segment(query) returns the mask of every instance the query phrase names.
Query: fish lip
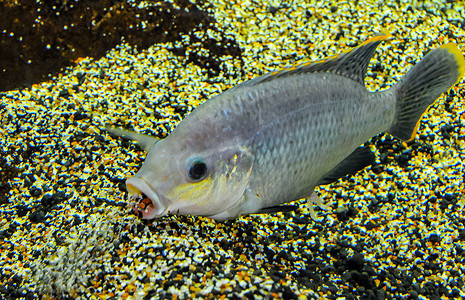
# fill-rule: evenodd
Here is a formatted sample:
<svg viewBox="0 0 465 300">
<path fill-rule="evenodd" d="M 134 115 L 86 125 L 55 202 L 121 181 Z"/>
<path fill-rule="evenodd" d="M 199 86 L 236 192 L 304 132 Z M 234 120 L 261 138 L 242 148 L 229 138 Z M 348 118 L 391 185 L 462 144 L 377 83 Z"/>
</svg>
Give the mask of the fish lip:
<svg viewBox="0 0 465 300">
<path fill-rule="evenodd" d="M 133 177 L 126 180 L 126 187 L 132 199 L 132 205 L 133 211 L 143 219 L 147 219 L 147 220 L 161 217 L 165 215 L 168 209 L 164 202 L 162 197 L 159 196 L 143 178 L 139 177 Z M 144 199 L 142 195 L 144 195 L 150 200 L 153 207 L 146 208 L 145 210 L 141 210 L 138 206 L 139 202 Z"/>
</svg>

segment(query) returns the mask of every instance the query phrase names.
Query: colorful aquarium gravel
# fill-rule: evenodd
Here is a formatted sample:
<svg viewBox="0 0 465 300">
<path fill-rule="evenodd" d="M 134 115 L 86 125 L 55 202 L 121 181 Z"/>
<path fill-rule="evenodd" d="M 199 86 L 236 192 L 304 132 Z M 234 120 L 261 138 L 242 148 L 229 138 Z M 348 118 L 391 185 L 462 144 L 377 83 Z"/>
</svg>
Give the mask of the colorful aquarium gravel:
<svg viewBox="0 0 465 300">
<path fill-rule="evenodd" d="M 322 221 L 313 221 L 304 200 L 297 201 L 298 211 L 268 215 L 256 215 L 225 222 L 190 216 L 169 216 L 149 222 L 140 220 L 132 214 L 124 181 L 135 173 L 143 162 L 145 153 L 133 143 L 110 135 L 101 128 L 108 124 L 160 137 L 166 136 L 186 114 L 205 100 L 243 81 L 275 69 L 340 53 L 381 32 L 389 32 L 394 38 L 380 46 L 369 68 L 366 83 L 369 90 L 387 89 L 428 51 L 452 41 L 465 53 L 465 10 L 460 1 L 342 1 L 234 1 L 212 0 L 205 3 L 196 3 L 196 9 L 209 13 L 215 29 L 200 27 L 174 41 L 160 42 L 144 50 L 121 43 L 100 59 L 84 58 L 52 80 L 1 93 L 0 112 L 0 298 L 49 299 L 272 299 L 357 299 L 432 299 L 465 297 L 465 214 L 463 210 L 465 128 L 463 124 L 465 85 L 461 82 L 440 98 L 423 117 L 418 133 L 412 142 L 402 143 L 387 135 L 378 136 L 368 143 L 376 153 L 378 163 L 354 175 L 318 189 L 318 194 L 331 209 L 315 211 Z M 228 40 L 236 43 L 241 52 L 215 52 L 208 46 Z M 171 3 L 178 10 L 180 1 Z"/>
</svg>

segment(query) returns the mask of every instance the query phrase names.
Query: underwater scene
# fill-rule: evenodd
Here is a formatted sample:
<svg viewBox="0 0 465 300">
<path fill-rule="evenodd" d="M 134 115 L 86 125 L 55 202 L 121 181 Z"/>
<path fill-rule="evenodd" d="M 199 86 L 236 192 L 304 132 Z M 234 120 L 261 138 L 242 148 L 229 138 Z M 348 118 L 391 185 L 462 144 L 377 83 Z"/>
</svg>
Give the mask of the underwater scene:
<svg viewBox="0 0 465 300">
<path fill-rule="evenodd" d="M 465 125 L 465 61 L 465 4 L 461 1 L 283 1 L 173 0 L 169 1 L 9 0 L 1 2 L 0 84 L 0 299 L 465 299 L 465 197 L 464 193 Z M 300 108 L 299 103 L 286 101 L 305 90 L 333 100 Z M 202 148 L 200 158 L 190 154 Z M 245 144 L 255 140 L 256 149 Z"/>
</svg>

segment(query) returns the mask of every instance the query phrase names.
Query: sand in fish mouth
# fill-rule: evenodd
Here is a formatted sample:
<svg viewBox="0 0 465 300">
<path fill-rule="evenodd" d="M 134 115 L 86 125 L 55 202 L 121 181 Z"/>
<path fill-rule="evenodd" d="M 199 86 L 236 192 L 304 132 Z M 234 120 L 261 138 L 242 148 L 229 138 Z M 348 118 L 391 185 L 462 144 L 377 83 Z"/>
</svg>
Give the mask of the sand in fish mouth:
<svg viewBox="0 0 465 300">
<path fill-rule="evenodd" d="M 163 214 L 163 208 L 165 206 L 160 203 L 160 199 L 156 192 L 152 191 L 149 185 L 143 180 L 139 178 L 135 179 L 128 179 L 127 186 L 130 195 L 129 197 L 134 214 L 143 219 L 150 219 Z"/>
<path fill-rule="evenodd" d="M 132 196 L 132 201 L 131 205 L 133 210 L 133 213 L 137 216 L 141 218 L 143 218 L 151 213 L 155 208 L 153 201 L 147 196 L 143 193 L 142 193 L 137 196 L 136 197 Z"/>
<path fill-rule="evenodd" d="M 139 210 L 143 210 L 148 206 L 153 206 L 153 204 L 151 200 L 144 194 L 142 192 L 141 198 L 143 199 L 138 203 L 137 207 Z"/>
</svg>

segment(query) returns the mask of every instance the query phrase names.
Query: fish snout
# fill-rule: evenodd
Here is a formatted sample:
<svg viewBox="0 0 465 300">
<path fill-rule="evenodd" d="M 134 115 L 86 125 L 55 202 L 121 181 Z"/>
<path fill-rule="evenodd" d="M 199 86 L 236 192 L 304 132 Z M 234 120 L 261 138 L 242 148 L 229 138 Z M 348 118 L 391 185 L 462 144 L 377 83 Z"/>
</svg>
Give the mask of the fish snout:
<svg viewBox="0 0 465 300">
<path fill-rule="evenodd" d="M 132 208 L 135 214 L 143 219 L 152 219 L 160 217 L 166 214 L 167 207 L 163 201 L 151 187 L 143 178 L 139 177 L 131 177 L 126 182 L 126 187 L 130 195 Z"/>
</svg>

